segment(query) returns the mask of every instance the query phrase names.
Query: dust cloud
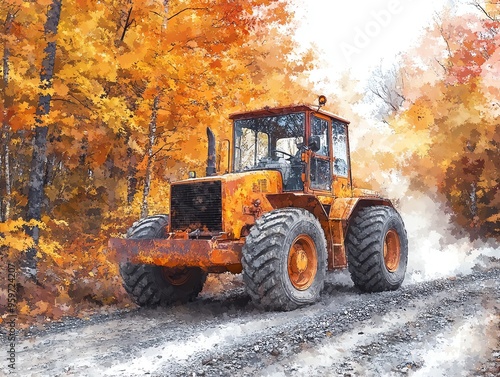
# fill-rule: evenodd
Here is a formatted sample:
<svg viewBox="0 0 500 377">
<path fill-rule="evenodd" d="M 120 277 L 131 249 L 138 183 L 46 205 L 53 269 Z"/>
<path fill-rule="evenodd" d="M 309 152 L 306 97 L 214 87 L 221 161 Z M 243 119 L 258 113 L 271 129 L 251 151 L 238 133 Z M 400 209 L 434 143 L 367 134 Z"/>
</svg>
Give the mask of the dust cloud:
<svg viewBox="0 0 500 377">
<path fill-rule="evenodd" d="M 493 242 L 471 241 L 465 236 L 461 237 L 453 234 L 449 215 L 432 197 L 436 195 L 432 191 L 427 194 L 409 189 L 409 180 L 396 172 L 385 173 L 385 180 L 390 180 L 394 184 L 386 186 L 385 194 L 395 201 L 397 208 L 403 219 L 408 234 L 409 250 L 409 257 L 406 278 L 404 284 L 408 284 L 448 277 L 472 274 L 474 266 L 486 267 L 492 257 L 500 258 L 500 248 Z"/>
</svg>

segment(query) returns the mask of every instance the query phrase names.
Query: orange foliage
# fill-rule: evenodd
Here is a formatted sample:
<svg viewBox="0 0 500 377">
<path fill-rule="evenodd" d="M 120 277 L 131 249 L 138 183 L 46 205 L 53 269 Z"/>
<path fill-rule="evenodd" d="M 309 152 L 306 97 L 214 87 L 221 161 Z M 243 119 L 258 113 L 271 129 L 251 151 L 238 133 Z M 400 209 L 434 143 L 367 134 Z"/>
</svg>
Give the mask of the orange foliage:
<svg viewBox="0 0 500 377">
<path fill-rule="evenodd" d="M 437 190 L 458 229 L 467 231 L 471 238 L 500 238 L 500 175 L 500 126 L 498 122 L 500 114 L 500 93 L 499 89 L 500 66 L 500 21 L 495 18 L 500 8 L 500 3 L 488 2 L 488 14 L 452 16 L 448 14 L 425 34 L 420 46 L 407 54 L 401 67 L 407 77 L 402 95 L 406 100 L 400 109 L 392 115 L 388 121 L 391 134 L 386 141 L 391 147 L 389 165 L 400 167 L 405 175 L 411 178 L 412 188 L 430 192 Z"/>
<path fill-rule="evenodd" d="M 18 314 L 21 322 L 27 323 L 71 315 L 82 315 L 103 305 L 130 305 L 123 291 L 117 268 L 105 247 L 108 237 L 122 233 L 139 217 L 142 191 L 146 173 L 149 126 L 154 98 L 159 97 L 151 189 L 147 199 L 151 210 L 157 213 L 168 212 L 169 180 L 185 177 L 190 169 L 204 170 L 206 155 L 205 127 L 210 125 L 220 140 L 229 132 L 227 117 L 231 112 L 262 106 L 307 101 L 312 96 L 304 76 L 313 66 L 314 57 L 311 52 L 297 55 L 292 37 L 293 15 L 286 9 L 287 1 L 253 0 L 244 2 L 205 0 L 172 0 L 167 2 L 144 0 L 68 0 L 63 2 L 58 32 L 55 71 L 51 88 L 43 92 L 52 96 L 50 113 L 42 120 L 49 128 L 43 210 L 40 241 L 37 247 L 38 270 L 36 283 L 18 274 Z M 0 153 L 5 153 L 6 142 L 10 151 L 11 214 L 0 223 L 0 258 L 3 265 L 9 262 L 19 266 L 30 240 L 23 232 L 24 221 L 31 152 L 31 140 L 38 97 L 41 93 L 39 73 L 46 43 L 43 34 L 47 1 L 7 0 L 0 3 L 0 20 L 13 14 L 11 31 L 0 29 L 0 41 L 8 61 L 9 72 L 2 71 L 0 116 L 9 137 L 1 139 Z M 6 177 L 3 172 L 0 176 L 0 188 L 2 195 L 6 192 Z M 7 297 L 3 281 L 0 287 L 0 303 Z"/>
</svg>

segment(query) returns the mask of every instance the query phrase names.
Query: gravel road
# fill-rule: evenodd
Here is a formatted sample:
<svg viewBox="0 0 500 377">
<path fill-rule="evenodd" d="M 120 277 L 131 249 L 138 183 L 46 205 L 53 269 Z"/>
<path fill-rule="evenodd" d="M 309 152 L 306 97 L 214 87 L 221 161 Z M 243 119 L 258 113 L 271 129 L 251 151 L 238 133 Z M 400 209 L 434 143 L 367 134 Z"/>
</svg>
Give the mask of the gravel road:
<svg viewBox="0 0 500 377">
<path fill-rule="evenodd" d="M 191 303 L 166 309 L 138 310 L 106 316 L 96 316 L 87 321 L 73 320 L 21 337 L 17 345 L 17 372 L 23 376 L 322 376 L 500 376 L 500 262 L 493 259 L 487 268 L 475 268 L 471 274 L 418 283 L 406 283 L 398 291 L 373 294 L 361 294 L 353 286 L 344 272 L 330 273 L 321 301 L 315 305 L 291 312 L 263 312 L 254 308 L 244 290 L 240 278 L 227 275 L 211 279 L 199 298 Z M 8 374 L 7 364 L 1 361 L 0 374 Z"/>
</svg>

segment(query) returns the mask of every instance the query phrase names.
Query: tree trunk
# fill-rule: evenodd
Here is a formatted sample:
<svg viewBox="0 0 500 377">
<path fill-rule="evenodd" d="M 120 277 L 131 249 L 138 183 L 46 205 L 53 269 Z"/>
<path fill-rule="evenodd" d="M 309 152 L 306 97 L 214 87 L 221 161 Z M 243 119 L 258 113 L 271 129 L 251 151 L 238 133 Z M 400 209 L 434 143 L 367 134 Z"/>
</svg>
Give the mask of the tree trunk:
<svg viewBox="0 0 500 377">
<path fill-rule="evenodd" d="M 10 219 L 10 214 L 12 195 L 11 169 L 10 158 L 10 125 L 3 125 L 4 142 L 4 146 L 3 150 L 4 154 L 3 163 L 3 173 L 5 181 L 5 193 L 3 211 L 3 221 Z"/>
<path fill-rule="evenodd" d="M 153 163 L 154 157 L 153 148 L 156 142 L 157 116 L 160 98 L 160 94 L 157 94 L 154 99 L 153 103 L 151 119 L 149 126 L 149 140 L 147 152 L 147 163 L 145 175 L 141 213 L 142 218 L 147 217 L 149 212 L 148 203 L 148 199 L 150 190 L 152 170 Z"/>
<path fill-rule="evenodd" d="M 11 130 L 10 123 L 9 110 L 12 105 L 12 97 L 7 92 L 9 81 L 9 77 L 10 65 L 9 67 L 10 50 L 6 42 L 4 42 L 2 65 L 3 69 L 2 85 L 3 87 L 3 102 L 4 109 L 2 125 L 1 142 L 1 152 L 2 156 L 0 156 L 1 164 L 1 175 L 3 179 L 1 186 L 5 193 L 2 197 L 2 201 L 0 204 L 0 221 L 5 221 L 10 218 L 10 210 L 12 191 L 10 159 L 10 134 Z M 8 35 L 11 33 L 12 25 L 15 14 L 10 11 L 8 11 L 5 21 L 4 35 Z"/>
<path fill-rule="evenodd" d="M 169 4 L 169 0 L 163 0 L 164 14 L 163 25 L 163 30 L 164 32 L 167 28 L 168 18 Z"/>
<path fill-rule="evenodd" d="M 472 220 L 472 224 L 476 225 L 477 219 L 477 211 L 478 207 L 477 200 L 477 181 L 476 183 L 475 181 L 471 183 L 471 190 L 469 194 L 470 204 L 469 206 Z"/>
<path fill-rule="evenodd" d="M 130 205 L 132 204 L 134 197 L 137 191 L 137 180 L 136 176 L 137 170 L 135 164 L 134 153 L 132 148 L 128 146 L 127 151 L 128 166 L 127 169 L 127 204 Z"/>
<path fill-rule="evenodd" d="M 153 148 L 156 142 L 157 116 L 159 105 L 161 93 L 158 87 L 158 93 L 155 97 L 153 103 L 151 119 L 149 126 L 149 140 L 147 152 L 148 159 L 146 169 L 144 182 L 143 197 L 141 209 L 141 218 L 148 216 L 149 212 L 148 203 L 148 199 L 150 191 L 152 171 L 153 164 L 154 158 Z M 167 27 L 167 20 L 168 8 L 169 0 L 163 0 L 164 8 L 164 21 L 162 26 L 163 32 Z"/>
<path fill-rule="evenodd" d="M 47 15 L 47 19 L 44 28 L 44 35 L 47 41 L 47 45 L 44 51 L 45 55 L 42 62 L 42 66 L 40 74 L 40 88 L 42 92 L 39 97 L 35 120 L 36 124 L 34 132 L 33 147 L 33 151 L 28 188 L 28 199 L 27 220 L 40 220 L 42 210 L 44 195 L 44 175 L 45 171 L 48 127 L 44 122 L 43 117 L 50 113 L 51 95 L 43 92 L 51 88 L 54 71 L 56 51 L 56 44 L 55 37 L 57 34 L 62 4 L 62 0 L 52 0 L 52 5 L 48 8 Z M 37 270 L 36 247 L 27 250 L 24 266 L 27 273 L 33 277 L 36 277 Z M 39 242 L 39 228 L 35 226 L 27 229 L 27 233 L 32 237 L 36 246 Z"/>
</svg>

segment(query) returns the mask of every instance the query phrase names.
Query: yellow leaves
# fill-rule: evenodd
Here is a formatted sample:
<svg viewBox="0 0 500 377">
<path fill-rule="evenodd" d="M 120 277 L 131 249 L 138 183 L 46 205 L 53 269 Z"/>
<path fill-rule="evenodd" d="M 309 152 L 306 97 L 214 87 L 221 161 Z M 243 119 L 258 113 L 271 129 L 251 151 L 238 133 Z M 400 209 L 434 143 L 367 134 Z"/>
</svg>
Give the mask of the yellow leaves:
<svg viewBox="0 0 500 377">
<path fill-rule="evenodd" d="M 10 219 L 5 222 L 0 222 L 0 233 L 4 233 L 15 232 L 23 229 L 24 226 L 28 226 L 30 227 L 43 225 L 38 222 L 34 220 L 32 220 L 28 222 L 22 219 L 20 219 L 14 220 Z"/>
<path fill-rule="evenodd" d="M 19 306 L 18 310 L 19 314 L 26 315 L 28 315 L 30 312 L 30 308 L 26 301 L 21 301 L 23 302 L 20 302 L 18 306 Z"/>
<path fill-rule="evenodd" d="M 498 237 L 494 222 L 499 220 L 499 206 L 497 192 L 497 167 L 493 161 L 498 161 L 500 157 L 494 141 L 498 130 L 499 108 L 491 105 L 498 102 L 500 93 L 497 88 L 499 46 L 490 35 L 493 26 L 498 32 L 498 25 L 494 26 L 489 21 L 471 16 L 468 28 L 464 29 L 462 19 L 451 17 L 442 21 L 426 36 L 416 54 L 408 55 L 402 69 L 408 74 L 404 89 L 407 108 L 402 108 L 390 123 L 396 134 L 400 136 L 391 146 L 397 154 L 405 148 L 411 153 L 405 173 L 413 179 L 413 184 L 424 191 L 437 188 L 446 202 L 446 206 L 453 211 L 453 221 L 468 230 L 472 238 L 485 237 Z M 446 35 L 447 45 L 443 44 L 443 29 Z M 479 51 L 488 51 L 485 55 Z M 435 63 L 439 60 L 440 67 Z"/>
<path fill-rule="evenodd" d="M 33 246 L 33 241 L 31 237 L 27 236 L 24 230 L 24 227 L 29 227 L 38 226 L 43 228 L 43 224 L 34 220 L 28 222 L 21 219 L 13 220 L 9 219 L 5 222 L 0 222 L 0 247 L 6 247 L 15 251 L 20 252 L 25 251 Z"/>
<path fill-rule="evenodd" d="M 500 214 L 496 213 L 498 214 L 495 214 L 491 216 L 486 219 L 487 222 L 496 223 L 500 223 Z"/>
<path fill-rule="evenodd" d="M 404 116 L 412 129 L 420 130 L 424 130 L 430 128 L 434 123 L 434 117 L 431 109 L 426 106 L 426 100 L 420 101 L 416 104 L 412 106 L 409 110 L 405 112 Z"/>
<path fill-rule="evenodd" d="M 43 6 L 47 6 L 47 7 L 52 5 L 53 1 L 54 0 L 37 0 L 38 4 L 42 5 Z"/>
<path fill-rule="evenodd" d="M 69 91 L 69 88 L 65 83 L 58 81 L 53 82 L 54 94 L 63 97 L 67 95 Z"/>
<path fill-rule="evenodd" d="M 61 244 L 55 241 L 48 240 L 42 237 L 39 244 L 39 249 L 40 257 L 47 256 L 58 265 L 62 267 L 63 257 L 58 251 L 62 250 Z"/>
<path fill-rule="evenodd" d="M 99 20 L 106 16 L 104 10 L 105 9 L 99 9 L 89 12 L 89 16 L 88 19 L 80 21 L 78 24 L 79 32 L 86 36 L 90 35 L 99 37 L 103 37 L 100 35 L 100 29 L 98 25 Z"/>
<path fill-rule="evenodd" d="M 5 236 L 0 238 L 0 246 L 5 246 L 13 249 L 19 251 L 24 251 L 34 246 L 32 238 L 25 235 L 18 235 L 14 236 L 10 235 Z"/>
<path fill-rule="evenodd" d="M 138 58 L 134 52 L 129 52 L 131 53 L 126 53 L 117 57 L 117 59 L 120 64 L 121 68 L 126 69 L 130 69 L 138 60 Z"/>
<path fill-rule="evenodd" d="M 140 154 L 143 154 L 144 152 L 144 145 L 139 145 L 135 139 L 131 138 L 130 138 L 127 144 L 129 148 Z"/>
<path fill-rule="evenodd" d="M 59 122 L 60 120 L 60 123 L 70 128 L 74 127 L 76 124 L 76 120 L 74 116 L 66 113 L 62 113 Z"/>
<path fill-rule="evenodd" d="M 131 125 L 133 125 L 133 116 L 132 112 L 128 109 L 126 103 L 120 98 L 114 97 L 110 98 L 105 96 L 102 98 L 96 99 L 96 104 L 100 111 L 100 115 L 101 121 L 105 123 L 110 129 L 116 132 L 121 129 L 124 123 Z"/>
<path fill-rule="evenodd" d="M 43 223 L 47 224 L 50 222 L 51 222 L 59 226 L 62 226 L 67 227 L 70 225 L 64 220 L 60 220 L 53 218 L 48 217 L 50 216 L 42 216 L 42 222 L 45 222 Z"/>
</svg>

